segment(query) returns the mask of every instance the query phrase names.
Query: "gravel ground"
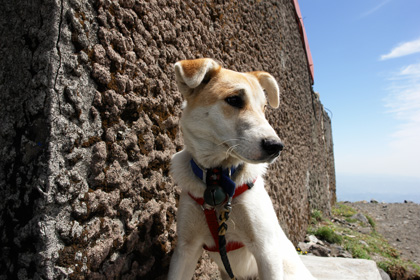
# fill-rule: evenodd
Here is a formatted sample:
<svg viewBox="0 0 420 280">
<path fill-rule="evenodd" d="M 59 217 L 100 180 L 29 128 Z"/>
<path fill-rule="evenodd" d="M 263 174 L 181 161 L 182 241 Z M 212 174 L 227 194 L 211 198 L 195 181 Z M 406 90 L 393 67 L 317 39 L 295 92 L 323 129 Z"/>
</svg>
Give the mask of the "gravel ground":
<svg viewBox="0 0 420 280">
<path fill-rule="evenodd" d="M 355 208 L 368 215 L 375 220 L 377 231 L 385 237 L 389 242 L 392 245 L 402 253 L 402 257 L 412 261 L 420 265 L 420 204 L 410 203 L 375 203 L 358 202 L 354 203 L 345 203 Z"/>
</svg>

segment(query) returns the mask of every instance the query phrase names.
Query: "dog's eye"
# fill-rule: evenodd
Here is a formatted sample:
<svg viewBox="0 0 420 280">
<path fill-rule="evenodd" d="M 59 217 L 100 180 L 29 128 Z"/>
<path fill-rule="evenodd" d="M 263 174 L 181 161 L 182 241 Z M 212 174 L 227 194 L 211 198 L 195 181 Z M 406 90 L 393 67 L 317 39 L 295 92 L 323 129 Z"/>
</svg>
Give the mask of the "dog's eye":
<svg viewBox="0 0 420 280">
<path fill-rule="evenodd" d="M 237 96 L 230 96 L 225 99 L 226 102 L 230 105 L 237 108 L 243 108 L 244 106 L 244 102 L 242 98 L 243 97 Z"/>
</svg>

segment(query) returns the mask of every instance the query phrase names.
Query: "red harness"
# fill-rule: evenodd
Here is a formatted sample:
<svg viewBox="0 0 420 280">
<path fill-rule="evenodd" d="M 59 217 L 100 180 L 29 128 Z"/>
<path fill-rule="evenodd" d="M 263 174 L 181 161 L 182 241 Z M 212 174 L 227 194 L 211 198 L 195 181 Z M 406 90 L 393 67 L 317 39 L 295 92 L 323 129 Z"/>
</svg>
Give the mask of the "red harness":
<svg viewBox="0 0 420 280">
<path fill-rule="evenodd" d="M 218 230 L 219 224 L 216 212 L 214 208 L 206 209 L 204 206 L 205 202 L 203 198 L 198 198 L 194 197 L 191 193 L 188 193 L 190 197 L 198 203 L 203 209 L 209 229 L 212 235 L 215 245 L 210 247 L 204 244 L 203 247 L 206 250 L 212 252 L 219 252 L 219 239 Z M 240 195 L 252 187 L 255 182 L 255 180 L 250 184 L 244 184 L 236 188 L 232 199 Z M 229 242 L 226 246 L 226 252 L 228 252 L 241 248 L 245 246 L 242 242 Z"/>
</svg>

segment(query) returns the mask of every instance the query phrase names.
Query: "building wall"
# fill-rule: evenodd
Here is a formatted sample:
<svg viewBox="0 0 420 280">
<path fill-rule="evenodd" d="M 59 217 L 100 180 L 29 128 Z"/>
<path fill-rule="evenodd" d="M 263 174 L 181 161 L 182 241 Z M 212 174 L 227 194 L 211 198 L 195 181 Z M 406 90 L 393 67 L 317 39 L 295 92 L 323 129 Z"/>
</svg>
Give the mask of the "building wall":
<svg viewBox="0 0 420 280">
<path fill-rule="evenodd" d="M 220 61 L 224 67 L 239 71 L 265 70 L 277 78 L 281 91 L 281 104 L 278 110 L 268 110 L 267 117 L 286 145 L 281 157 L 272 165 L 266 177 L 268 190 L 283 229 L 294 243 L 304 238 L 311 209 L 319 209 L 328 214 L 335 199 L 335 180 L 331 123 L 311 85 L 311 80 L 292 0 L 266 1 L 155 1 L 125 0 L 115 1 L 47 0 L 42 3 L 17 0 L 4 4 L 0 12 L 0 23 L 3 40 L 0 44 L 0 89 L 1 145 L 0 196 L 2 255 L 0 262 L 0 279 L 20 277 L 53 279 L 67 276 L 71 279 L 107 279 L 112 277 L 150 279 L 164 279 L 176 240 L 176 216 L 179 193 L 169 174 L 169 162 L 172 154 L 181 149 L 183 144 L 178 126 L 182 100 L 174 81 L 173 64 L 180 59 L 210 57 Z M 204 253 L 196 275 L 205 280 L 212 266 Z"/>
</svg>

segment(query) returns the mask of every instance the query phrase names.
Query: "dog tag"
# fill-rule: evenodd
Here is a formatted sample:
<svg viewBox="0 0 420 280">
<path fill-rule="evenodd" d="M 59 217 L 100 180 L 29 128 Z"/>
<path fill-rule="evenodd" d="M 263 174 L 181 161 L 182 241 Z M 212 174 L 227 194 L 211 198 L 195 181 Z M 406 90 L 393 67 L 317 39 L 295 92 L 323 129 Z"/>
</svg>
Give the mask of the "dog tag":
<svg viewBox="0 0 420 280">
<path fill-rule="evenodd" d="M 216 206 L 220 205 L 226 200 L 227 196 L 222 187 L 217 185 L 213 185 L 207 187 L 204 193 L 204 199 L 205 203 L 211 206 Z"/>
</svg>

